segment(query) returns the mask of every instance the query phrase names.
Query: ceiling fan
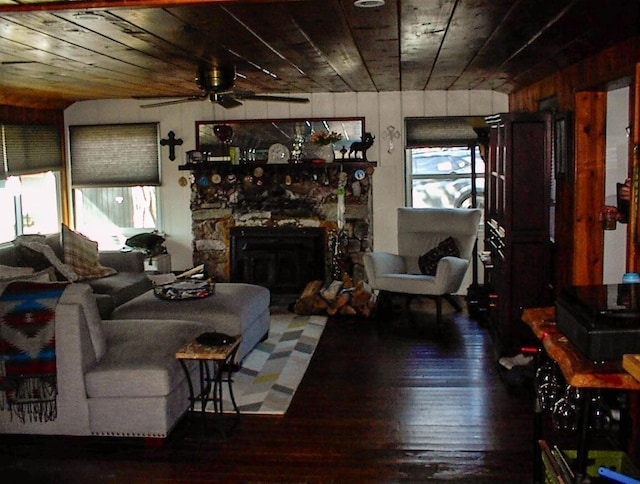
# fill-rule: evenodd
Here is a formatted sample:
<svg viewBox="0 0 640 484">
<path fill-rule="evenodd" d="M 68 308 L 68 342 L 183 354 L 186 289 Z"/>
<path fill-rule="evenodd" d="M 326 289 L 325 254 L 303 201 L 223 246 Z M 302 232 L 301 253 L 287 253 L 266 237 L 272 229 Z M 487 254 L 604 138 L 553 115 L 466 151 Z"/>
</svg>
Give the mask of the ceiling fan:
<svg viewBox="0 0 640 484">
<path fill-rule="evenodd" d="M 234 64 L 223 64 L 213 63 L 201 65 L 197 71 L 196 82 L 201 94 L 173 100 L 141 105 L 140 108 L 148 108 L 164 106 L 194 101 L 199 101 L 208 100 L 221 106 L 228 109 L 242 105 L 241 101 L 250 100 L 255 100 L 298 103 L 308 103 L 310 99 L 306 98 L 285 96 L 259 95 L 251 91 L 234 89 L 234 85 L 236 77 L 236 69 Z"/>
</svg>

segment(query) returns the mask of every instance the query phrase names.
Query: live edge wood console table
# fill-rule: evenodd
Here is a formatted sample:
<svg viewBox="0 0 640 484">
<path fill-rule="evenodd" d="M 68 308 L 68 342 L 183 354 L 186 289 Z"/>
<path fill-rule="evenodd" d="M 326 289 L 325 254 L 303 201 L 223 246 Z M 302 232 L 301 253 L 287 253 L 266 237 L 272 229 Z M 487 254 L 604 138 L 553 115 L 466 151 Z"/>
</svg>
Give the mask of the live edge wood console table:
<svg viewBox="0 0 640 484">
<path fill-rule="evenodd" d="M 557 363 L 567 383 L 584 391 L 578 425 L 579 436 L 577 454 L 576 482 L 580 482 L 581 477 L 586 476 L 587 460 L 590 440 L 589 419 L 591 391 L 595 389 L 604 389 L 627 390 L 635 391 L 640 390 L 640 382 L 622 368 L 622 361 L 613 361 L 601 363 L 595 363 L 583 357 L 581 353 L 556 326 L 554 307 L 524 309 L 522 320 L 529 326 L 541 344 L 542 348 L 550 358 Z M 538 463 L 536 467 L 536 478 L 539 477 L 540 467 Z M 536 425 L 540 426 L 540 417 L 536 415 Z M 541 430 L 537 427 L 535 435 L 540 435 Z M 537 446 L 537 438 L 533 444 Z"/>
</svg>

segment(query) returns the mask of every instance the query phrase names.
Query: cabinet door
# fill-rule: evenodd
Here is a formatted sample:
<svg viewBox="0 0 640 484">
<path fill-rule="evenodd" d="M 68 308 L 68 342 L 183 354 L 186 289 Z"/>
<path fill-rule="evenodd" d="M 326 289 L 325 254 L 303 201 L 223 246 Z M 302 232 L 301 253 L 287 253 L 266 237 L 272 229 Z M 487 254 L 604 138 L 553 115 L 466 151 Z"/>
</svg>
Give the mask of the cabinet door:
<svg viewBox="0 0 640 484">
<path fill-rule="evenodd" d="M 509 230 L 511 235 L 517 237 L 523 232 L 536 232 L 543 235 L 548 234 L 550 193 L 549 184 L 550 136 L 549 122 L 539 121 L 515 122 L 511 124 L 511 144 L 509 152 L 509 168 L 507 174 L 508 194 Z"/>
</svg>

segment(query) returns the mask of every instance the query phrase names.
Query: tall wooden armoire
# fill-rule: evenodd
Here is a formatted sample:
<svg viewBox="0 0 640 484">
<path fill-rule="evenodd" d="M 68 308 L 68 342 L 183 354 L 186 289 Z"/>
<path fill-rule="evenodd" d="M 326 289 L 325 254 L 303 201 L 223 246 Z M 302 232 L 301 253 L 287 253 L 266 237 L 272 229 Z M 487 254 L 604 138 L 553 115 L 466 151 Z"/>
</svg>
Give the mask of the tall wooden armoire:
<svg viewBox="0 0 640 484">
<path fill-rule="evenodd" d="M 530 330 L 520 319 L 524 308 L 548 306 L 553 304 L 552 232 L 551 225 L 552 113 L 505 113 L 487 117 L 487 122 L 490 127 L 490 138 L 486 170 L 485 203 L 485 253 L 482 258 L 485 265 L 485 285 L 489 293 L 489 321 L 499 356 L 512 356 L 520 352 L 522 346 L 536 343 Z"/>
</svg>

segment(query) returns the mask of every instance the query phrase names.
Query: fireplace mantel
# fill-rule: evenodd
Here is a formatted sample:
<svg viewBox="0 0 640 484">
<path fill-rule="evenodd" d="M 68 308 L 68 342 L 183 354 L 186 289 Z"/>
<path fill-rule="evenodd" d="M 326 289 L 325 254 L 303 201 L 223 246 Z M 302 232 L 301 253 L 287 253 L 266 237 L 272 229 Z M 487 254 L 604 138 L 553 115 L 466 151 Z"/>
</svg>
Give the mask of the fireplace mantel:
<svg viewBox="0 0 640 484">
<path fill-rule="evenodd" d="M 297 163 L 279 163 L 275 164 L 263 163 L 254 163 L 232 164 L 229 162 L 215 162 L 185 163 L 177 168 L 182 171 L 203 172 L 209 173 L 218 171 L 235 172 L 245 172 L 260 167 L 267 170 L 276 171 L 282 170 L 289 171 L 318 170 L 323 170 L 329 168 L 340 168 L 346 171 L 358 169 L 369 169 L 377 167 L 377 162 L 373 161 L 359 161 L 339 160 L 339 159 L 332 163 L 315 163 L 311 162 Z"/>
</svg>

